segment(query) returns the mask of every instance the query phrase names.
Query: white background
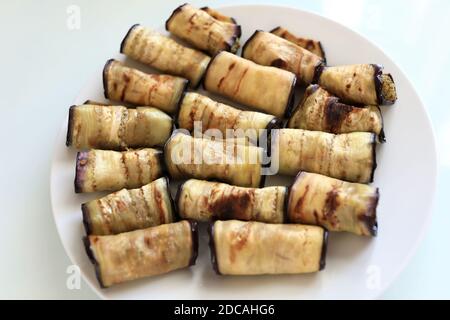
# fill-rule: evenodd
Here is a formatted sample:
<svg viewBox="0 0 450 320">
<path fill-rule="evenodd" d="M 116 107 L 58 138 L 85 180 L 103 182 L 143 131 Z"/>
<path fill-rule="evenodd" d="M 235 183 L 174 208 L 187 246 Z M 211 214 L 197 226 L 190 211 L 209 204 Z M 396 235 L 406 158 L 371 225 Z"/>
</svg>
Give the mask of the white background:
<svg viewBox="0 0 450 320">
<path fill-rule="evenodd" d="M 83 281 L 79 290 L 68 290 L 66 284 L 70 262 L 61 245 L 52 217 L 49 193 L 49 172 L 55 137 L 75 96 L 86 80 L 118 51 L 120 42 L 128 28 L 135 23 L 159 27 L 181 1 L 75 1 L 0 1 L 0 71 L 0 124 L 1 149 L 0 192 L 1 198 L 0 227 L 0 298 L 25 298 L 96 299 L 95 295 Z M 450 46 L 448 39 L 450 30 L 450 1 L 402 0 L 364 1 L 358 0 L 338 1 L 334 0 L 298 1 L 258 1 L 258 3 L 281 4 L 315 12 L 338 21 L 361 33 L 380 46 L 408 75 L 422 98 L 431 116 L 436 133 L 440 163 L 438 189 L 432 224 L 425 239 L 411 263 L 383 296 L 387 299 L 410 298 L 450 298 L 450 279 L 448 268 L 450 261 L 450 231 L 450 217 L 447 202 L 450 195 L 450 104 L 449 100 Z M 69 5 L 77 5 L 81 11 L 80 30 L 70 30 L 67 25 Z M 189 1 L 195 6 L 219 6 L 224 4 L 255 3 L 247 1 Z"/>
</svg>

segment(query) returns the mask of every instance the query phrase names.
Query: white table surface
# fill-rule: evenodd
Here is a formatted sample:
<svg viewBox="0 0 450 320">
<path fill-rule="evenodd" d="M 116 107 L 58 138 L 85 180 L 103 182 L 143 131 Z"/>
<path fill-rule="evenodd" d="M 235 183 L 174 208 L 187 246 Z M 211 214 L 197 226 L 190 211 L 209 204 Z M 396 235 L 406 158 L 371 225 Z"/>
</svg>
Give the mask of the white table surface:
<svg viewBox="0 0 450 320">
<path fill-rule="evenodd" d="M 2 228 L 0 235 L 0 298 L 49 299 L 97 299 L 96 294 L 82 281 L 80 289 L 68 290 L 66 268 L 71 264 L 61 245 L 51 213 L 49 189 L 49 172 L 55 137 L 71 103 L 81 87 L 104 62 L 118 51 L 119 44 L 127 28 L 137 22 L 150 26 L 160 26 L 180 1 L 165 0 L 91 1 L 64 0 L 58 1 L 0 1 L 0 64 L 2 72 L 0 76 L 0 136 L 2 140 L 0 182 L 1 201 L 0 224 Z M 450 230 L 450 214 L 447 202 L 450 192 L 450 104 L 448 94 L 450 67 L 450 1 L 404 0 L 293 1 L 258 1 L 258 3 L 281 4 L 315 12 L 338 21 L 361 33 L 380 46 L 408 75 L 422 98 L 432 119 L 437 139 L 440 165 L 438 189 L 432 223 L 424 240 L 410 264 L 382 297 L 386 299 L 419 298 L 450 298 L 450 278 L 448 270 L 450 263 Z M 75 4 L 81 11 L 80 29 L 70 30 L 67 25 L 68 8 Z M 191 1 L 195 6 L 249 3 L 256 3 L 247 1 Z"/>
</svg>

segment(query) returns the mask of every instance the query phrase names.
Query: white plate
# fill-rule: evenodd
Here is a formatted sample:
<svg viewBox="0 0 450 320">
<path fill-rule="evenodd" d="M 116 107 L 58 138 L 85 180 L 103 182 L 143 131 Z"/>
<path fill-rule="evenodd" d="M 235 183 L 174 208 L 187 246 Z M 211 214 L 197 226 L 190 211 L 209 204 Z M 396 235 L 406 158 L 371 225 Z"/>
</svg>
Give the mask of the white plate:
<svg viewBox="0 0 450 320">
<path fill-rule="evenodd" d="M 436 157 L 434 136 L 427 113 L 417 94 L 404 74 L 380 49 L 360 35 L 335 22 L 311 13 L 285 7 L 269 6 L 231 6 L 220 9 L 223 13 L 234 17 L 242 26 L 242 43 L 257 29 L 269 30 L 280 25 L 298 34 L 321 40 L 324 46 L 329 64 L 379 63 L 384 65 L 386 71 L 392 73 L 396 82 L 399 99 L 394 106 L 382 107 L 387 143 L 378 147 L 377 157 L 378 167 L 376 171 L 374 185 L 379 186 L 381 196 L 378 209 L 379 235 L 373 239 L 360 237 L 349 234 L 330 234 L 326 269 L 316 274 L 307 275 L 235 277 L 219 276 L 214 273 L 211 267 L 206 233 L 201 229 L 199 255 L 196 265 L 190 269 L 177 271 L 169 274 L 140 280 L 106 289 L 100 289 L 96 280 L 93 267 L 86 256 L 81 240 L 84 233 L 79 205 L 86 200 L 96 198 L 99 194 L 80 195 L 74 193 L 75 151 L 65 147 L 66 121 L 62 126 L 57 141 L 51 171 L 51 195 L 54 218 L 63 244 L 72 262 L 80 267 L 85 279 L 102 298 L 125 299 L 304 299 L 349 298 L 364 299 L 378 297 L 396 277 L 409 261 L 423 235 L 430 218 L 436 183 Z M 75 103 L 81 103 L 87 99 L 103 99 L 100 69 L 81 91 Z M 278 177 L 268 180 L 268 184 L 278 183 L 289 186 L 293 178 Z M 132 65 L 143 67 L 127 61 Z"/>
</svg>

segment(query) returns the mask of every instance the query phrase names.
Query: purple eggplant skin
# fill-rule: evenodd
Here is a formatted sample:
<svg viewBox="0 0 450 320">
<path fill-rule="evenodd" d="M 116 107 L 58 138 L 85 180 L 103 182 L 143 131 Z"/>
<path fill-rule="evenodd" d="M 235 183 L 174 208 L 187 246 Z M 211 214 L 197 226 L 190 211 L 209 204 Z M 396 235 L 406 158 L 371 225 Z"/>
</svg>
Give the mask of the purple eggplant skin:
<svg viewBox="0 0 450 320">
<path fill-rule="evenodd" d="M 297 78 L 298 77 L 294 76 L 291 86 L 291 90 L 289 94 L 289 96 L 285 110 L 284 118 L 289 118 L 291 115 L 295 105 L 294 106 L 295 96 L 295 90 L 297 79 Z"/>
<path fill-rule="evenodd" d="M 174 202 L 177 209 L 177 218 L 178 220 L 182 220 L 181 216 L 180 215 L 180 200 L 181 194 L 183 190 L 185 184 L 187 180 L 186 180 L 179 184 L 179 185 L 177 189 L 177 194 L 176 192 L 175 200 Z"/>
<path fill-rule="evenodd" d="M 382 90 L 382 78 L 381 78 L 383 74 L 383 66 L 382 66 L 378 64 L 372 64 L 372 65 L 374 69 L 374 80 L 377 98 L 377 103 L 380 105 L 391 105 L 395 103 L 395 100 L 387 100 L 384 96 Z M 391 79 L 393 83 L 395 81 L 394 80 L 391 74 L 387 74 Z"/>
<path fill-rule="evenodd" d="M 288 206 L 289 198 L 291 187 L 286 186 L 285 189 L 286 187 L 285 197 L 283 203 L 284 203 L 283 218 L 283 222 L 281 223 L 287 224 L 289 223 Z M 295 183 L 295 180 L 294 181 Z"/>
<path fill-rule="evenodd" d="M 123 51 L 129 36 L 134 29 L 141 25 L 138 23 L 133 25 L 132 25 L 126 34 L 121 43 L 120 48 L 120 53 L 124 53 Z"/>
<path fill-rule="evenodd" d="M 170 179 L 166 176 L 164 176 L 165 181 L 168 192 L 170 202 L 172 211 L 173 213 L 174 222 L 180 221 L 181 220 L 178 213 L 178 208 L 171 194 L 170 189 Z"/>
<path fill-rule="evenodd" d="M 173 11 L 169 18 L 167 19 L 165 23 L 165 27 L 166 31 L 169 31 L 168 26 L 168 25 L 170 21 L 177 13 L 181 11 L 184 6 L 188 5 L 188 3 L 185 3 L 181 5 L 174 10 Z"/>
<path fill-rule="evenodd" d="M 210 222 L 208 228 L 209 241 L 210 255 L 211 262 L 213 269 L 217 275 L 222 275 L 218 267 L 218 264 L 217 260 L 215 243 L 214 236 L 214 222 Z"/>
<path fill-rule="evenodd" d="M 371 215 L 366 215 L 360 216 L 358 217 L 360 221 L 362 221 L 366 226 L 370 233 L 373 237 L 376 237 L 378 232 L 378 225 L 376 213 L 376 209 L 379 201 L 379 188 L 376 188 L 376 195 L 368 208 L 367 212 L 371 213 L 369 214 Z"/>
<path fill-rule="evenodd" d="M 88 235 L 88 236 L 92 234 L 92 222 L 90 218 L 90 215 L 89 210 L 86 203 L 84 203 L 81 205 L 82 217 L 83 221 L 83 225 L 85 229 L 86 235 Z"/>
<path fill-rule="evenodd" d="M 325 269 L 326 263 L 326 258 L 328 243 L 329 232 L 325 229 L 324 228 L 323 240 L 321 254 L 319 267 L 319 271 L 321 271 Z"/>
<path fill-rule="evenodd" d="M 66 146 L 68 147 L 72 145 L 73 128 L 74 124 L 74 119 L 75 105 L 71 105 L 69 109 L 68 124 L 68 128 L 66 138 Z"/>
<path fill-rule="evenodd" d="M 192 240 L 192 255 L 188 266 L 192 266 L 196 264 L 196 260 L 198 256 L 199 239 L 198 232 L 198 224 L 197 222 L 192 220 L 188 220 L 189 224 L 190 224 Z"/>
<path fill-rule="evenodd" d="M 99 264 L 95 257 L 95 256 L 91 249 L 91 245 L 90 241 L 89 236 L 87 236 L 82 238 L 86 253 L 88 256 L 92 264 L 94 265 L 96 277 L 98 281 L 100 286 L 102 289 L 107 288 L 104 284 L 102 280 L 102 278 Z"/>
<path fill-rule="evenodd" d="M 88 159 L 89 152 L 85 151 L 79 151 L 81 152 L 77 152 L 76 161 L 76 170 L 75 174 L 74 185 L 75 193 L 80 193 L 84 192 L 83 189 L 84 179 L 85 181 L 86 166 Z"/>
<path fill-rule="evenodd" d="M 102 75 L 104 91 L 104 95 L 106 99 L 109 99 L 109 95 L 107 83 L 108 77 L 109 68 L 111 64 L 111 63 L 115 61 L 114 59 L 109 59 L 105 64 L 103 70 Z"/>
<path fill-rule="evenodd" d="M 376 153 L 377 139 L 375 134 L 373 132 L 372 137 L 372 142 L 371 140 L 372 146 L 372 170 L 370 180 L 369 182 L 372 183 L 374 179 L 374 176 L 376 168 L 377 168 Z"/>
<path fill-rule="evenodd" d="M 244 44 L 242 48 L 241 55 L 241 57 L 245 58 L 244 57 L 245 51 L 248 45 L 259 32 L 261 32 L 263 31 L 259 29 L 255 31 Z"/>
</svg>

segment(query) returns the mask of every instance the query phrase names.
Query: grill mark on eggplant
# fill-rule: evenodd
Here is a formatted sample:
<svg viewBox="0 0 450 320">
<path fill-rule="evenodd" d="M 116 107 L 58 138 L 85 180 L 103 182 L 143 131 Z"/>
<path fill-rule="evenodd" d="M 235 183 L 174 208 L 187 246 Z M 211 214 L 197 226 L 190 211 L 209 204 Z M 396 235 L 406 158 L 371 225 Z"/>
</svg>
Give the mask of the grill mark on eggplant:
<svg viewBox="0 0 450 320">
<path fill-rule="evenodd" d="M 109 233 L 113 233 L 110 216 L 109 216 L 106 208 L 102 200 L 100 199 L 99 198 L 96 202 L 100 209 L 100 214 L 102 218 L 102 225 L 107 228 L 107 229 Z M 108 200 L 108 204 L 111 210 L 112 207 Z"/>
<path fill-rule="evenodd" d="M 325 203 L 323 211 L 323 215 L 330 223 L 335 228 L 338 223 L 338 221 L 336 221 L 336 216 L 333 214 L 337 211 L 336 210 L 340 204 L 338 197 L 339 194 L 334 188 L 328 192 L 326 196 Z"/>
<path fill-rule="evenodd" d="M 303 212 L 303 206 L 307 195 L 309 191 L 310 186 L 306 184 L 304 193 L 300 196 L 295 206 L 295 209 L 291 213 L 290 218 L 291 222 L 302 222 L 303 220 L 302 216 Z M 292 216 L 292 214 L 295 214 L 295 216 Z"/>
<path fill-rule="evenodd" d="M 247 220 L 245 214 L 246 212 L 254 201 L 254 190 L 252 189 L 246 190 L 241 192 L 233 186 L 230 191 L 229 195 L 225 196 L 222 192 L 220 199 L 212 202 L 208 202 L 208 210 L 213 213 L 214 216 L 220 219 L 228 220 L 233 218 Z M 210 194 L 211 198 L 212 198 L 213 194 Z M 217 192 L 218 190 L 214 191 Z"/>
<path fill-rule="evenodd" d="M 220 89 L 224 80 L 229 76 L 229 74 L 231 71 L 235 66 L 235 62 L 233 62 L 228 68 L 228 70 L 226 74 L 219 80 L 217 88 Z"/>
<path fill-rule="evenodd" d="M 143 169 L 141 167 L 139 155 L 139 153 L 135 151 L 134 154 L 136 158 L 136 167 L 138 174 L 138 180 L 140 184 L 143 184 Z"/>
<path fill-rule="evenodd" d="M 159 214 L 159 219 L 160 224 L 161 224 L 165 223 L 165 219 L 163 203 L 162 195 L 156 187 L 157 186 L 152 185 L 154 198 L 156 203 Z"/>
<path fill-rule="evenodd" d="M 248 70 L 248 68 L 246 68 L 242 73 L 242 74 L 239 79 L 235 88 L 234 93 L 235 94 L 237 94 L 239 91 L 242 80 L 245 76 Z"/>
<path fill-rule="evenodd" d="M 236 255 L 237 251 L 239 251 L 243 249 L 246 244 L 249 237 L 249 235 L 251 231 L 251 226 L 250 224 L 246 224 L 238 230 L 232 232 L 233 235 L 232 238 L 233 239 L 230 248 L 230 263 L 234 263 L 236 259 Z"/>
<path fill-rule="evenodd" d="M 354 108 L 346 104 L 338 103 L 333 97 L 329 97 L 326 104 L 325 111 L 325 118 L 327 130 L 332 133 L 337 134 L 344 121 L 352 111 Z"/>
</svg>

